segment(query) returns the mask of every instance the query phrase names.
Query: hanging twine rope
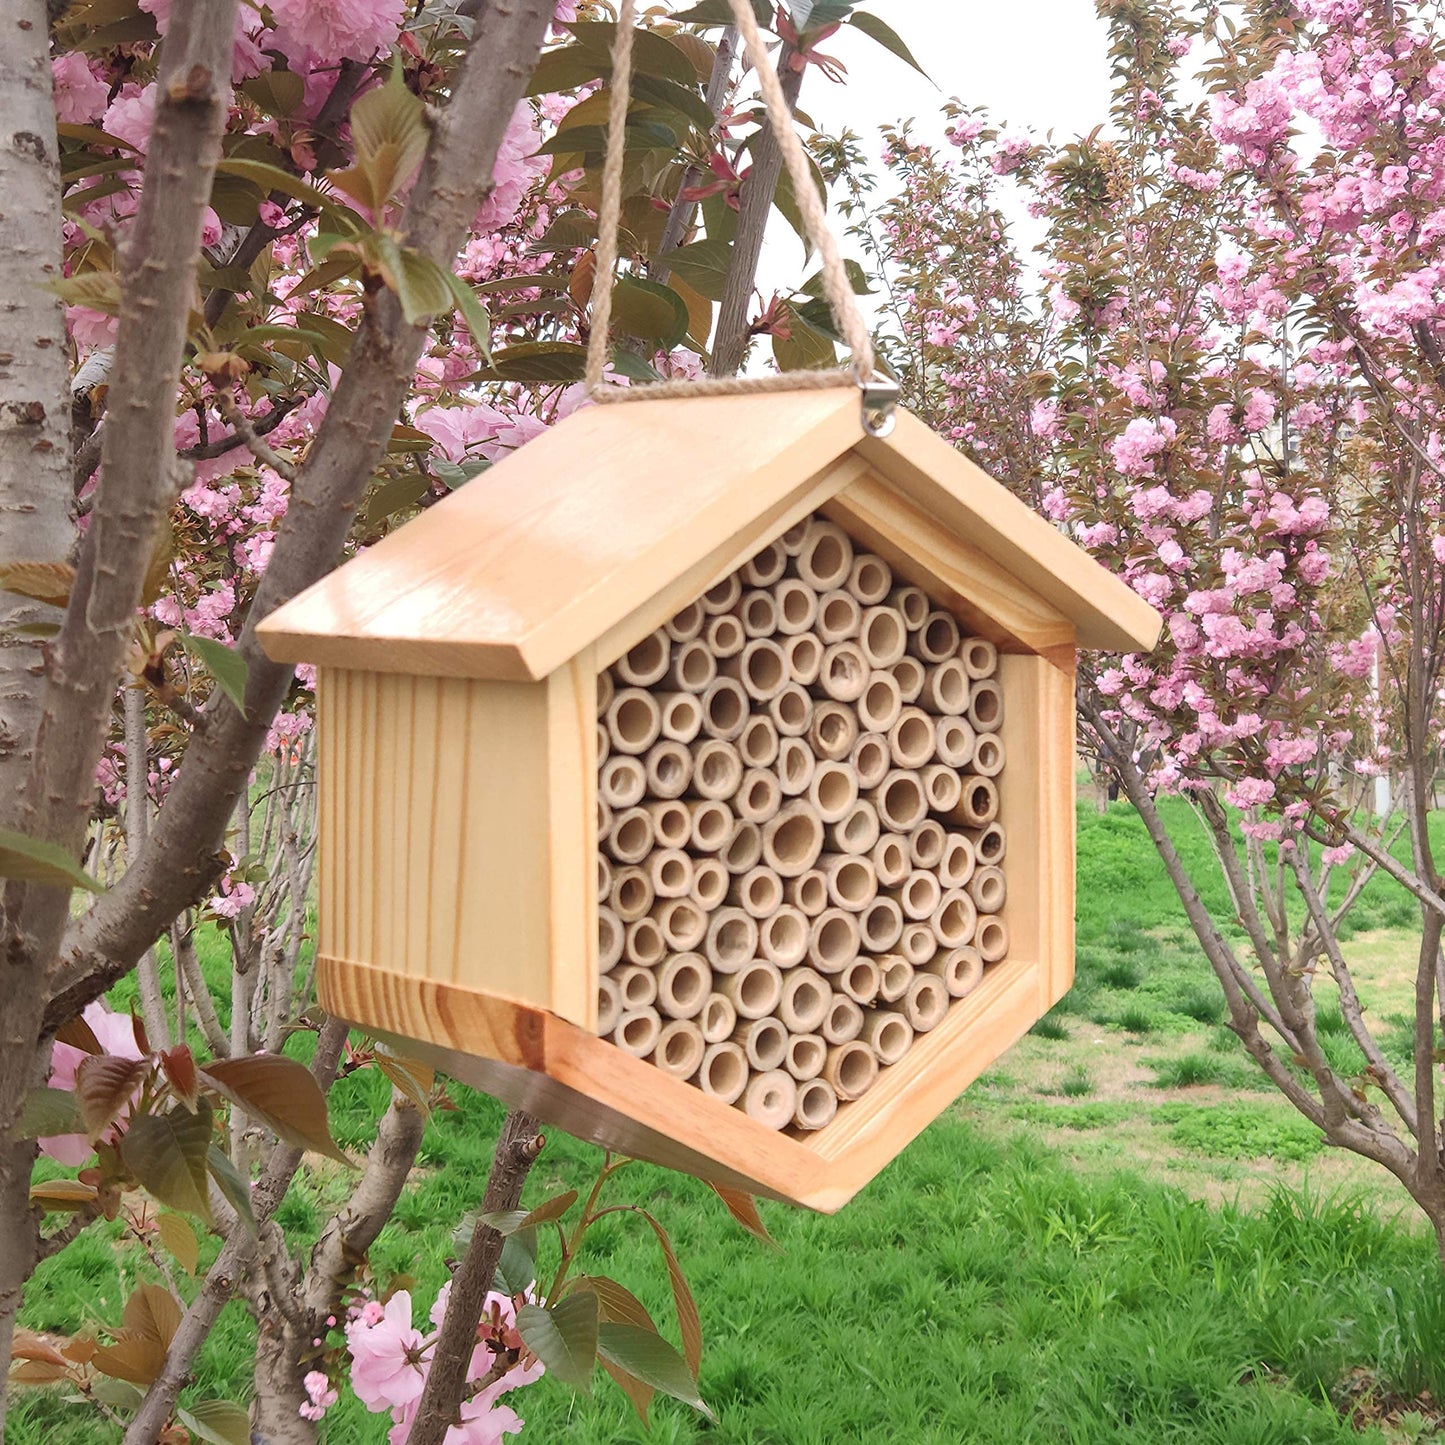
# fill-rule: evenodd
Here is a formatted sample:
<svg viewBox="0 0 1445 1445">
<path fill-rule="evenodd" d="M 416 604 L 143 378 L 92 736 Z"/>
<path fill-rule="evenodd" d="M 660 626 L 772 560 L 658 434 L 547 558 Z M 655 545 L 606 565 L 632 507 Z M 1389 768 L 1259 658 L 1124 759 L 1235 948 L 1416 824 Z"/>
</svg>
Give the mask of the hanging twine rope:
<svg viewBox="0 0 1445 1445">
<path fill-rule="evenodd" d="M 622 0 L 612 56 L 613 67 L 596 258 L 596 276 L 586 368 L 587 393 L 597 402 L 708 394 L 732 394 L 856 385 L 862 387 L 874 377 L 875 357 L 867 325 L 859 308 L 821 198 L 818 194 L 778 76 L 769 58 L 749 0 L 730 0 L 734 19 L 759 82 L 769 122 L 786 164 L 807 236 L 821 258 L 824 296 L 852 356 L 848 370 L 794 371 L 750 377 L 672 380 L 635 387 L 605 386 L 604 379 L 617 255 L 636 0 Z"/>
</svg>

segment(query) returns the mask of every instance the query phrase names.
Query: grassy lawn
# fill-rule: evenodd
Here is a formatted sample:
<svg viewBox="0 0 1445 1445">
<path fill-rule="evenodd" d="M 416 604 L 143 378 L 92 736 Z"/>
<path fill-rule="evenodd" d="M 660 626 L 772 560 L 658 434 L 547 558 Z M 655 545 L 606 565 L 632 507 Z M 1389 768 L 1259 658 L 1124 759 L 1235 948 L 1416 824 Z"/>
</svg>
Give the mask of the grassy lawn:
<svg viewBox="0 0 1445 1445">
<path fill-rule="evenodd" d="M 530 1438 L 589 1445 L 695 1441 L 731 1445 L 839 1445 L 843 1442 L 1091 1442 L 1319 1445 L 1428 1438 L 1431 1424 L 1408 1406 L 1423 1391 L 1445 1400 L 1445 1297 L 1433 1248 L 1384 1174 L 1323 1150 L 1318 1135 L 1262 1085 L 1221 1021 L 1222 1005 L 1140 826 L 1123 807 L 1102 816 L 1080 811 L 1079 985 L 1051 1015 L 836 1218 L 763 1206 L 782 1253 L 754 1244 L 695 1182 L 638 1164 L 617 1179 L 616 1197 L 648 1205 L 670 1231 L 699 1299 L 706 1343 L 701 1385 L 717 1423 L 661 1401 L 647 1431 L 604 1378 L 588 1400 L 548 1380 L 514 1397 Z M 429 1124 L 420 1167 L 371 1258 L 378 1277 L 412 1276 L 423 1307 L 446 1276 L 453 1225 L 480 1195 L 499 1111 L 490 1101 L 456 1090 L 462 1108 Z M 153 1266 L 96 1229 L 44 1267 L 28 1294 L 25 1324 L 65 1332 L 116 1316 L 125 1288 Z M 1408 1008 L 1407 922 L 1382 891 L 1363 900 L 1351 961 L 1384 992 L 1387 1038 L 1405 1047 L 1390 1012 Z M 672 1328 L 667 1280 L 655 1242 L 641 1221 L 613 1216 L 595 1231 L 590 1270 L 622 1279 Z M 10 1415 L 11 1445 L 104 1445 L 119 1433 L 51 1393 L 27 1392 Z M 229 1306 L 201 1362 L 195 1394 L 245 1395 L 250 1337 L 245 1314 Z M 336 1134 L 347 1149 L 364 1152 L 388 1086 L 372 1072 L 343 1081 L 333 1097 Z M 348 1184 L 329 1164 L 294 1185 L 280 1218 L 293 1238 L 313 1234 Z M 530 1203 L 591 1178 L 596 1152 L 555 1134 L 527 1190 Z M 346 1399 L 327 1417 L 326 1441 L 384 1442 L 387 1422 Z M 1190 841 L 1205 883 L 1203 837 Z M 1335 1031 L 1342 1064 L 1353 1046 Z"/>
</svg>

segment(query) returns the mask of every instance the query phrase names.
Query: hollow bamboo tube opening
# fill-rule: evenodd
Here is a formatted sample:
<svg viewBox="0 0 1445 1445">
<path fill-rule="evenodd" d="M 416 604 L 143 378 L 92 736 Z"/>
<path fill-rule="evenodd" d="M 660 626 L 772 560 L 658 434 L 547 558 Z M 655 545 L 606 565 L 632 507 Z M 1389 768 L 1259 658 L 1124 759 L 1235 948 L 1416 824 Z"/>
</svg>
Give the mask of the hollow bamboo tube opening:
<svg viewBox="0 0 1445 1445">
<path fill-rule="evenodd" d="M 635 1010 L 648 1007 L 656 1001 L 658 993 L 657 974 L 651 969 L 635 965 L 625 965 L 616 969 L 610 976 L 620 992 L 624 1010 Z"/>
<path fill-rule="evenodd" d="M 931 764 L 921 769 L 921 779 L 929 806 L 932 811 L 946 814 L 956 807 L 961 797 L 963 784 L 962 779 L 957 770 L 945 764 Z"/>
<path fill-rule="evenodd" d="M 613 747 L 617 752 L 634 755 L 645 753 L 657 740 L 661 727 L 661 710 L 655 698 L 649 693 L 637 688 L 628 688 L 616 692 L 608 709 L 606 720 Z"/>
<path fill-rule="evenodd" d="M 871 1048 L 880 1065 L 891 1065 L 901 1060 L 913 1043 L 914 1029 L 900 1013 L 878 1011 L 866 1017 L 860 1039 Z"/>
<path fill-rule="evenodd" d="M 668 950 L 662 930 L 654 917 L 650 914 L 628 924 L 625 929 L 623 957 L 626 961 L 650 968 L 660 963 Z"/>
<path fill-rule="evenodd" d="M 709 738 L 695 748 L 691 789 L 694 794 L 706 800 L 721 801 L 732 798 L 740 784 L 744 767 L 735 748 L 729 743 L 717 738 Z"/>
<path fill-rule="evenodd" d="M 697 696 L 689 692 L 675 692 L 663 696 L 660 703 L 662 711 L 661 730 L 663 738 L 682 744 L 691 743 L 701 730 L 703 719 L 701 704 Z"/>
<path fill-rule="evenodd" d="M 845 1043 L 856 1038 L 861 1031 L 863 1020 L 863 1012 L 859 1005 L 842 993 L 833 993 L 828 1010 L 819 1030 L 827 1043 L 833 1045 Z"/>
<path fill-rule="evenodd" d="M 781 994 L 782 981 L 780 970 L 773 964 L 757 959 L 748 962 L 736 972 L 718 979 L 718 990 L 731 1001 L 740 1019 L 757 1019 L 773 1013 L 777 1008 Z"/>
<path fill-rule="evenodd" d="M 928 972 L 917 972 L 914 977 L 902 1002 L 902 1013 L 915 1032 L 921 1033 L 929 1031 L 941 1023 L 947 1012 L 949 996 L 940 977 Z"/>
<path fill-rule="evenodd" d="M 974 944 L 986 964 L 1000 961 L 1007 952 L 1009 940 L 1007 926 L 1003 919 L 995 915 L 980 915 L 975 933 Z"/>
<path fill-rule="evenodd" d="M 944 950 L 955 950 L 970 943 L 975 933 L 978 911 L 973 898 L 964 889 L 951 889 L 944 893 L 929 921 L 935 938 Z"/>
<path fill-rule="evenodd" d="M 921 699 L 923 706 L 932 713 L 946 715 L 961 715 L 967 710 L 970 697 L 969 679 L 958 657 L 950 657 L 926 670 Z"/>
<path fill-rule="evenodd" d="M 689 896 L 668 900 L 655 906 L 652 915 L 656 921 L 670 950 L 674 952 L 687 952 L 697 948 L 703 941 L 706 933 L 708 916 Z"/>
<path fill-rule="evenodd" d="M 892 832 L 883 835 L 872 851 L 871 856 L 880 884 L 885 887 L 893 887 L 902 883 L 908 876 L 912 867 L 907 836 Z"/>
<path fill-rule="evenodd" d="M 1006 759 L 1004 743 L 996 733 L 983 733 L 976 739 L 973 762 L 973 769 L 977 774 L 988 777 L 995 777 L 1003 770 Z"/>
<path fill-rule="evenodd" d="M 750 587 L 770 587 L 782 578 L 787 566 L 788 555 L 778 542 L 772 542 L 741 567 L 742 580 Z"/>
<path fill-rule="evenodd" d="M 777 814 L 782 805 L 782 793 L 778 777 L 768 769 L 752 768 L 745 773 L 733 803 L 738 815 L 745 820 L 760 824 L 765 823 Z"/>
<path fill-rule="evenodd" d="M 857 800 L 857 780 L 851 769 L 842 763 L 823 761 L 815 768 L 808 790 L 808 798 L 814 810 L 824 823 L 836 823 L 848 813 Z"/>
<path fill-rule="evenodd" d="M 706 591 L 699 600 L 703 611 L 711 617 L 730 612 L 736 606 L 742 591 L 741 581 L 736 573 L 731 573 Z"/>
<path fill-rule="evenodd" d="M 694 601 L 680 610 L 665 624 L 663 629 L 674 643 L 685 643 L 698 637 L 704 625 L 706 615 L 699 600 Z"/>
<path fill-rule="evenodd" d="M 1000 912 L 1005 903 L 1007 891 L 1005 873 L 995 865 L 986 865 L 976 870 L 968 886 L 969 891 L 981 914 L 994 914 Z"/>
<path fill-rule="evenodd" d="M 752 1068 L 764 1073 L 782 1067 L 787 1051 L 789 1035 L 782 1023 L 775 1017 L 768 1016 L 739 1023 L 732 1036 L 732 1041 L 742 1048 Z"/>
<path fill-rule="evenodd" d="M 924 922 L 913 922 L 905 924 L 899 943 L 899 952 L 915 968 L 926 964 L 933 956 L 937 950 L 937 942 L 928 923 Z"/>
<path fill-rule="evenodd" d="M 821 593 L 843 585 L 851 574 L 854 553 L 851 541 L 843 531 L 834 525 L 816 518 L 810 519 L 808 531 L 795 562 L 797 574 L 802 580 Z"/>
<path fill-rule="evenodd" d="M 598 675 L 597 686 L 596 714 L 599 720 L 604 719 L 615 692 L 615 683 L 610 670 L 605 670 Z"/>
<path fill-rule="evenodd" d="M 959 632 L 956 620 L 947 612 L 935 609 L 930 611 L 922 627 L 913 633 L 910 639 L 909 650 L 928 664 L 938 664 L 955 655 L 959 645 Z"/>
<path fill-rule="evenodd" d="M 970 723 L 962 717 L 939 717 L 935 731 L 937 755 L 941 763 L 956 769 L 966 766 L 972 759 L 977 735 Z"/>
<path fill-rule="evenodd" d="M 782 644 L 790 679 L 803 686 L 810 686 L 816 681 L 821 668 L 823 647 L 818 638 L 810 631 L 794 636 L 789 636 Z"/>
<path fill-rule="evenodd" d="M 996 680 L 991 678 L 980 678 L 973 683 L 967 714 L 970 722 L 977 733 L 990 733 L 998 730 L 1002 726 L 1004 712 L 1002 691 Z"/>
<path fill-rule="evenodd" d="M 800 1130 L 812 1132 L 826 1127 L 837 1114 L 838 1100 L 835 1089 L 823 1079 L 815 1077 L 799 1084 L 793 1119 L 794 1126 Z"/>
<path fill-rule="evenodd" d="M 641 862 L 651 850 L 653 843 L 653 831 L 651 819 L 643 809 L 634 806 L 616 815 L 612 832 L 604 842 L 604 846 L 614 859 L 621 863 L 634 864 Z"/>
<path fill-rule="evenodd" d="M 893 580 L 891 569 L 882 559 L 872 554 L 856 554 L 847 584 L 848 591 L 864 606 L 873 606 L 883 602 L 892 588 Z"/>
<path fill-rule="evenodd" d="M 777 632 L 786 637 L 794 636 L 812 629 L 818 617 L 819 601 L 817 594 L 805 583 L 795 578 L 784 578 L 775 585 L 772 592 Z"/>
<path fill-rule="evenodd" d="M 905 996 L 914 976 L 915 966 L 905 957 L 899 954 L 892 954 L 879 959 L 880 971 L 880 981 L 879 998 L 888 1003 L 895 1003 Z"/>
<path fill-rule="evenodd" d="M 789 902 L 810 918 L 820 915 L 828 905 L 826 879 L 819 869 L 811 869 L 794 878 L 789 879 L 785 885 L 785 893 Z"/>
<path fill-rule="evenodd" d="M 615 870 L 609 901 L 622 924 L 631 923 L 644 916 L 650 909 L 654 900 L 652 883 L 645 871 L 635 865 Z"/>
<path fill-rule="evenodd" d="M 925 966 L 926 971 L 937 974 L 941 979 L 950 997 L 955 999 L 965 997 L 975 989 L 983 977 L 984 963 L 976 947 L 963 945 L 939 954 Z"/>
<path fill-rule="evenodd" d="M 756 919 L 763 919 L 783 904 L 783 886 L 780 876 L 767 866 L 757 866 L 734 878 L 729 891 L 730 901 Z"/>
<path fill-rule="evenodd" d="M 835 589 L 822 595 L 818 600 L 817 620 L 814 630 L 824 644 L 829 645 L 857 637 L 861 625 L 862 611 L 856 599 L 848 591 Z"/>
<path fill-rule="evenodd" d="M 740 604 L 739 616 L 746 636 L 751 639 L 770 637 L 776 629 L 776 607 L 771 593 L 760 590 L 752 590 L 744 594 Z"/>
<path fill-rule="evenodd" d="M 777 543 L 788 557 L 796 556 L 802 549 L 807 538 L 812 518 L 804 518 L 786 531 L 777 539 Z"/>
<path fill-rule="evenodd" d="M 871 668 L 862 650 L 855 641 L 836 642 L 825 649 L 818 677 L 818 684 L 827 696 L 841 702 L 855 702 L 866 687 Z"/>
<path fill-rule="evenodd" d="M 970 880 L 976 867 L 975 844 L 964 834 L 951 832 L 947 835 L 943 855 L 938 866 L 939 880 L 945 888 L 965 887 Z"/>
<path fill-rule="evenodd" d="M 897 767 L 909 770 L 917 770 L 933 761 L 936 749 L 936 731 L 933 719 L 921 709 L 911 706 L 903 708 L 888 734 L 891 755 Z"/>
<path fill-rule="evenodd" d="M 928 869 L 915 868 L 897 891 L 896 898 L 906 918 L 917 921 L 927 920 L 932 916 L 941 899 L 941 889 L 936 875 Z"/>
<path fill-rule="evenodd" d="M 893 947 L 901 935 L 903 924 L 902 912 L 895 901 L 886 897 L 876 897 L 859 914 L 859 928 L 862 947 L 875 955 Z"/>
<path fill-rule="evenodd" d="M 598 916 L 599 971 L 604 974 L 614 969 L 621 959 L 624 941 L 624 928 L 621 920 L 613 909 L 605 905 L 599 905 Z"/>
<path fill-rule="evenodd" d="M 809 940 L 808 957 L 813 966 L 822 974 L 837 975 L 859 955 L 860 938 L 856 920 L 852 915 L 837 906 L 826 909 L 812 921 Z"/>
<path fill-rule="evenodd" d="M 822 1076 L 835 1090 L 840 1101 L 845 1102 L 861 1097 L 878 1077 L 879 1064 L 873 1050 L 866 1044 L 856 1039 L 829 1049 Z"/>
<path fill-rule="evenodd" d="M 891 672 L 876 671 L 870 674 L 867 684 L 857 702 L 857 713 L 860 726 L 866 735 L 886 734 L 898 720 L 904 706 L 898 684 Z"/>
<path fill-rule="evenodd" d="M 704 642 L 711 655 L 718 661 L 732 658 L 742 652 L 747 640 L 741 621 L 730 613 L 710 619 L 704 631 Z"/>
<path fill-rule="evenodd" d="M 849 912 L 860 913 L 877 895 L 877 873 L 869 859 L 848 855 L 833 855 L 822 860 L 821 866 L 828 883 L 829 896 L 833 903 Z"/>
<path fill-rule="evenodd" d="M 662 799 L 680 798 L 690 785 L 694 765 L 692 755 L 682 743 L 674 740 L 664 740 L 655 744 L 646 755 L 644 765 L 648 789 L 652 796 Z"/>
<path fill-rule="evenodd" d="M 858 799 L 840 820 L 827 828 L 826 835 L 829 846 L 838 852 L 861 856 L 869 853 L 877 841 L 880 834 L 880 826 L 876 811 L 871 803 L 864 799 Z"/>
<path fill-rule="evenodd" d="M 859 1005 L 871 1005 L 877 997 L 880 981 L 880 970 L 873 960 L 859 957 L 844 970 L 839 978 L 840 990 Z"/>
<path fill-rule="evenodd" d="M 715 972 L 732 975 L 753 960 L 757 949 L 758 933 L 756 921 L 741 909 L 734 907 L 725 907 L 713 913 L 708 921 L 703 953 Z"/>
<path fill-rule="evenodd" d="M 959 804 L 949 816 L 953 820 L 961 823 L 968 828 L 982 828 L 995 819 L 999 806 L 999 799 L 997 786 L 992 779 L 979 776 L 970 776 L 965 779 Z"/>
<path fill-rule="evenodd" d="M 824 839 L 822 822 L 809 804 L 798 801 L 788 804 L 762 827 L 762 852 L 764 860 L 783 878 L 796 877 L 813 867 L 821 853 Z"/>
<path fill-rule="evenodd" d="M 909 836 L 909 851 L 912 864 L 917 868 L 933 870 L 940 865 L 946 845 L 946 834 L 941 824 L 930 818 L 920 823 Z"/>
<path fill-rule="evenodd" d="M 817 763 L 814 753 L 800 737 L 785 737 L 780 740 L 776 767 L 780 790 L 784 796 L 800 796 L 808 791 Z"/>
<path fill-rule="evenodd" d="M 730 839 L 720 854 L 720 859 L 730 874 L 742 873 L 758 864 L 763 855 L 761 830 L 757 824 L 746 820 L 738 820 L 734 825 Z"/>
<path fill-rule="evenodd" d="M 915 631 L 923 627 L 932 608 L 929 599 L 922 589 L 908 584 L 894 589 L 887 598 L 888 605 L 897 608 L 903 616 L 909 631 Z"/>
<path fill-rule="evenodd" d="M 646 774 L 643 765 L 635 756 L 614 756 L 607 759 L 600 769 L 598 786 L 600 798 L 614 809 L 628 808 L 640 802 L 646 792 Z"/>
<path fill-rule="evenodd" d="M 652 687 L 666 675 L 671 656 L 671 641 L 664 629 L 658 629 L 639 642 L 614 664 L 617 676 L 630 685 L 636 687 Z"/>
<path fill-rule="evenodd" d="M 703 693 L 716 677 L 717 665 L 715 656 L 703 640 L 696 638 L 675 646 L 666 679 L 670 687 L 681 692 L 692 695 Z"/>
<path fill-rule="evenodd" d="M 699 1025 L 707 1043 L 713 1044 L 728 1040 L 736 1024 L 736 1012 L 729 999 L 714 991 L 707 999 L 699 1017 Z"/>
<path fill-rule="evenodd" d="M 820 1074 L 826 1059 L 826 1042 L 817 1032 L 789 1035 L 784 1061 L 784 1066 L 794 1079 L 803 1082 L 814 1078 Z"/>
<path fill-rule="evenodd" d="M 890 832 L 910 834 L 926 814 L 927 805 L 920 780 L 913 772 L 895 769 L 889 772 L 879 786 L 872 790 L 869 799 L 877 810 L 881 825 Z"/>
<path fill-rule="evenodd" d="M 727 870 L 717 858 L 709 856 L 695 861 L 693 885 L 689 895 L 698 906 L 707 913 L 721 906 L 726 897 L 730 880 Z"/>
<path fill-rule="evenodd" d="M 701 1013 L 707 1001 L 711 988 L 711 973 L 704 959 L 696 953 L 687 952 L 670 957 L 659 971 L 657 1001 L 660 1013 L 671 1019 L 693 1019 Z"/>
<path fill-rule="evenodd" d="M 992 643 L 980 638 L 967 638 L 962 640 L 958 652 L 959 658 L 970 679 L 982 679 L 991 677 L 996 672 L 997 662 L 997 647 Z"/>
<path fill-rule="evenodd" d="M 768 1129 L 781 1130 L 792 1122 L 797 1100 L 797 1087 L 795 1081 L 784 1071 L 777 1069 L 755 1075 L 749 1082 L 744 1093 L 742 1105 L 749 1118 Z"/>
<path fill-rule="evenodd" d="M 671 899 L 685 897 L 690 891 L 694 872 L 692 860 L 681 847 L 673 845 L 658 850 L 651 854 L 647 861 L 646 867 L 653 886 L 654 894 L 658 899 Z M 683 841 L 686 841 L 686 815 L 684 811 Z"/>
<path fill-rule="evenodd" d="M 598 1013 L 597 1032 L 600 1037 L 606 1037 L 614 1032 L 622 1011 L 620 990 L 610 975 L 604 975 L 598 979 Z"/>
<path fill-rule="evenodd" d="M 813 1033 L 822 1025 L 832 1004 L 832 991 L 824 980 L 811 967 L 796 967 L 783 974 L 783 983 L 777 1013 L 782 1022 L 790 1032 L 797 1034 Z"/>
<path fill-rule="evenodd" d="M 741 1096 L 747 1084 L 749 1072 L 745 1056 L 737 1045 L 725 1041 L 708 1045 L 697 1073 L 698 1084 L 704 1092 L 730 1105 Z"/>
<path fill-rule="evenodd" d="M 901 612 L 885 606 L 873 606 L 863 612 L 858 636 L 860 646 L 871 667 L 876 669 L 889 668 L 904 655 L 909 637 Z"/>
<path fill-rule="evenodd" d="M 749 714 L 749 705 L 747 692 L 739 681 L 730 677 L 718 677 L 703 695 L 703 729 L 710 737 L 730 742 L 741 733 Z"/>
<path fill-rule="evenodd" d="M 700 1066 L 707 1047 L 699 1028 L 690 1021 L 674 1019 L 662 1026 L 651 1060 L 661 1071 L 679 1078 L 690 1079 Z"/>
<path fill-rule="evenodd" d="M 1006 854 L 1007 838 L 1003 825 L 996 820 L 979 829 L 966 834 L 972 843 L 979 863 L 989 865 L 1001 864 Z"/>
<path fill-rule="evenodd" d="M 769 916 L 759 921 L 759 948 L 764 958 L 784 969 L 802 962 L 806 955 L 809 933 L 808 921 L 801 911 L 791 905 L 781 905 Z"/>
<path fill-rule="evenodd" d="M 765 768 L 771 766 L 777 757 L 779 748 L 779 737 L 775 726 L 769 717 L 755 714 L 747 720 L 737 742 L 739 753 L 745 765 L 751 768 Z"/>
<path fill-rule="evenodd" d="M 661 1028 L 660 1018 L 655 1008 L 648 1007 L 635 1010 L 624 1010 L 619 1018 L 612 1035 L 614 1043 L 625 1052 L 638 1058 L 645 1058 L 654 1051 Z"/>
<path fill-rule="evenodd" d="M 860 791 L 866 792 L 879 785 L 893 764 L 886 737 L 877 733 L 865 732 L 857 738 L 852 750 L 850 760 Z"/>
<path fill-rule="evenodd" d="M 812 719 L 813 709 L 812 699 L 800 684 L 790 680 L 769 703 L 769 716 L 778 734 L 787 737 L 800 738 L 806 735 Z"/>
<path fill-rule="evenodd" d="M 925 669 L 920 661 L 910 655 L 904 655 L 890 670 L 898 684 L 903 702 L 907 704 L 915 703 L 921 695 L 925 679 Z"/>
<path fill-rule="evenodd" d="M 821 761 L 839 761 L 850 754 L 858 733 L 858 724 L 855 711 L 836 701 L 824 701 L 815 705 L 808 737 L 813 751 Z"/>
<path fill-rule="evenodd" d="M 692 800 L 687 806 L 690 822 L 688 843 L 695 851 L 706 854 L 717 854 L 728 842 L 732 834 L 734 819 L 731 809 L 724 803 L 715 799 Z"/>
</svg>

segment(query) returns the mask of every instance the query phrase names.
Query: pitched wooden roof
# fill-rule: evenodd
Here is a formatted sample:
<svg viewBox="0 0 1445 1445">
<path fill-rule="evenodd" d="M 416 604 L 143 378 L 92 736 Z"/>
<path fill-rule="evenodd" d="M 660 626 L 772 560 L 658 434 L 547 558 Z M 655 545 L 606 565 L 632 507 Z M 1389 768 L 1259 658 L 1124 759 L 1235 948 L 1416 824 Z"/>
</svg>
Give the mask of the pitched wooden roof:
<svg viewBox="0 0 1445 1445">
<path fill-rule="evenodd" d="M 372 669 L 526 680 L 544 677 L 708 556 L 727 538 L 854 452 L 885 482 L 924 510 L 940 528 L 980 549 L 1075 625 L 1081 647 L 1123 651 L 1146 650 L 1156 642 L 1161 619 L 1141 598 L 915 418 L 901 411 L 887 439 L 864 434 L 855 390 L 829 390 L 647 400 L 584 408 L 281 607 L 258 627 L 263 646 L 277 660 Z"/>
</svg>

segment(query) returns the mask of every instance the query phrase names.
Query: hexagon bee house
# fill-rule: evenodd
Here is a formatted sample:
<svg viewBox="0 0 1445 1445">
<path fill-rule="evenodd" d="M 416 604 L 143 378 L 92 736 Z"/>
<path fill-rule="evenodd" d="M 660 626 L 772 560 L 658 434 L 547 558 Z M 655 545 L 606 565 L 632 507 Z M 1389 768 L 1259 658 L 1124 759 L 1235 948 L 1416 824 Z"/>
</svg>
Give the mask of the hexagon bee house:
<svg viewBox="0 0 1445 1445">
<path fill-rule="evenodd" d="M 582 1137 L 727 1184 L 827 1211 L 843 1204 L 1061 996 L 1073 978 L 1075 649 L 1149 649 L 1160 621 L 1137 596 L 908 414 L 885 439 L 863 433 L 856 394 L 842 390 L 632 401 L 582 410 L 270 616 L 259 631 L 273 657 L 317 664 L 320 742 L 319 990 L 327 1009 Z"/>
</svg>

